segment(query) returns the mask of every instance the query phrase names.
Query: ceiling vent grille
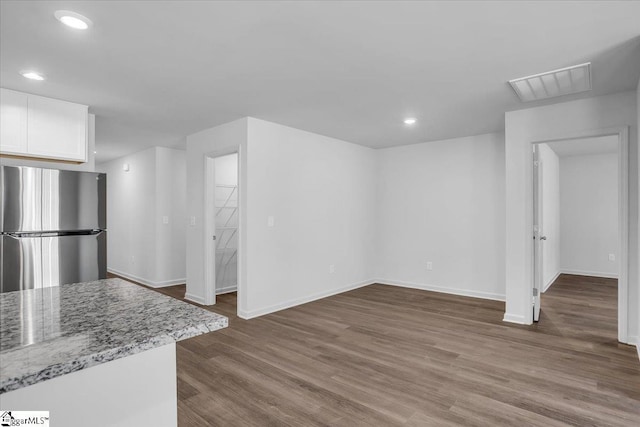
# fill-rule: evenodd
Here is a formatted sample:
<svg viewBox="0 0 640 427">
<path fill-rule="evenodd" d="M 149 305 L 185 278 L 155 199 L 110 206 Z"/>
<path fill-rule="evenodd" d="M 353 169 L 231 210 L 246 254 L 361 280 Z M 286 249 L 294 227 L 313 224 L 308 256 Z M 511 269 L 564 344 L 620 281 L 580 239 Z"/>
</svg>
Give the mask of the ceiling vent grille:
<svg viewBox="0 0 640 427">
<path fill-rule="evenodd" d="M 521 78 L 510 80 L 510 84 L 522 102 L 528 102 L 572 94 L 588 91 L 592 89 L 591 75 L 591 63 L 587 63 L 578 65 L 547 72 Z"/>
</svg>

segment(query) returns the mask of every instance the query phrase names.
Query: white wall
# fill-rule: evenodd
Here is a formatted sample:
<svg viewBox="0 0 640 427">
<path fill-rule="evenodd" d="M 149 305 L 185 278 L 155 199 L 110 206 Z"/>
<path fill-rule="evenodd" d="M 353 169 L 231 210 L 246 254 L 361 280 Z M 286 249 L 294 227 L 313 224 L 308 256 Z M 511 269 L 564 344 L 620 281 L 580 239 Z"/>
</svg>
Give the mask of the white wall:
<svg viewBox="0 0 640 427">
<path fill-rule="evenodd" d="M 378 239 L 375 274 L 380 282 L 495 299 L 504 299 L 505 290 L 504 285 L 504 214 L 504 134 L 488 134 L 379 150 L 377 218 Z M 433 270 L 427 271 L 427 261 L 433 262 Z"/>
<path fill-rule="evenodd" d="M 547 240 L 543 244 L 542 270 L 543 284 L 543 292 L 549 288 L 560 272 L 560 247 L 561 243 L 560 204 L 560 164 L 559 159 L 555 152 L 546 144 L 539 144 L 542 179 L 542 214 L 543 218 L 542 225 L 542 235 L 546 236 Z"/>
<path fill-rule="evenodd" d="M 565 157 L 560 158 L 561 228 L 561 270 L 566 273 L 606 277 L 618 277 L 618 156 L 616 152 L 611 154 L 585 155 Z M 608 261 L 609 254 L 615 254 L 616 262 Z"/>
<path fill-rule="evenodd" d="M 342 141 L 256 119 L 250 118 L 248 138 L 248 278 L 249 293 L 244 315 L 252 316 L 272 311 L 369 283 L 371 279 L 371 265 L 375 252 L 375 188 L 376 160 L 374 150 Z M 274 216 L 274 227 L 267 227 L 268 216 Z M 330 274 L 330 265 L 334 266 L 335 272 Z"/>
<path fill-rule="evenodd" d="M 187 137 L 187 214 L 193 225 L 187 226 L 187 283 L 186 298 L 199 303 L 206 303 L 205 264 L 205 239 L 209 238 L 205 233 L 205 159 L 206 155 L 226 154 L 231 150 L 239 150 L 239 189 L 241 206 L 247 206 L 247 145 L 248 119 L 245 118 L 202 131 Z M 239 224 L 242 230 L 239 241 L 240 253 L 238 270 L 238 307 L 243 308 L 247 306 L 246 297 L 247 292 L 242 292 L 246 286 L 247 268 L 247 255 L 243 248 L 247 247 L 246 236 L 251 231 L 247 229 L 247 208 L 240 212 Z"/>
<path fill-rule="evenodd" d="M 216 185 L 238 185 L 238 154 L 231 154 L 215 158 L 215 179 Z"/>
<path fill-rule="evenodd" d="M 188 180 L 188 215 L 195 217 L 195 225 L 188 228 L 187 294 L 191 300 L 205 301 L 204 266 L 204 155 L 220 153 L 240 146 L 240 191 L 241 215 L 240 219 L 239 314 L 244 317 L 251 317 L 284 308 L 370 282 L 374 250 L 375 218 L 375 154 L 373 150 L 323 136 L 251 118 L 246 118 L 200 132 L 187 138 Z M 269 227 L 267 221 L 271 215 L 274 219 L 274 227 Z M 330 274 L 330 265 L 334 265 L 334 272 Z"/>
<path fill-rule="evenodd" d="M 54 169 L 84 171 L 94 172 L 96 170 L 95 161 L 95 115 L 89 113 L 88 118 L 88 129 L 87 162 L 78 164 L 67 162 L 48 161 L 36 160 L 31 160 L 19 158 L 8 158 L 4 157 L 0 158 L 0 162 L 2 165 L 13 166 L 28 166 L 33 167 Z"/>
<path fill-rule="evenodd" d="M 640 147 L 640 78 L 639 80 L 636 93 L 636 99 L 637 129 L 636 133 L 637 137 L 637 147 Z M 640 313 L 637 314 L 637 319 L 636 340 L 637 350 L 640 358 Z M 638 197 L 638 203 L 640 203 L 640 171 L 638 177 L 638 184 L 636 190 L 636 194 Z M 640 288 L 637 292 L 637 303 L 636 310 L 640 312 Z M 640 270 L 640 250 L 639 250 L 636 258 Z M 640 149 L 638 149 L 637 155 L 636 159 L 640 165 Z M 636 231 L 640 233 L 640 228 Z M 640 210 L 640 206 L 638 206 L 639 212 Z M 637 278 L 640 282 L 640 277 Z M 639 237 L 639 243 L 640 241 L 640 235 Z M 637 285 L 640 287 L 640 283 Z M 633 197 L 630 198 L 633 200 Z"/>
<path fill-rule="evenodd" d="M 185 150 L 179 150 L 162 147 L 155 147 L 156 155 L 156 166 L 155 170 L 156 178 L 156 204 L 154 217 L 156 232 L 155 250 L 156 254 L 156 274 L 154 279 L 157 285 L 166 285 L 186 282 L 186 198 L 186 154 Z M 164 216 L 169 221 L 166 225 L 163 220 Z"/>
<path fill-rule="evenodd" d="M 636 339 L 638 322 L 638 168 L 638 146 L 636 96 L 635 91 L 579 100 L 510 112 L 506 113 L 506 239 L 506 307 L 505 320 L 525 324 L 532 322 L 531 289 L 533 273 L 531 264 L 532 254 L 531 236 L 532 220 L 532 192 L 530 184 L 532 173 L 531 151 L 530 144 L 535 141 L 557 139 L 595 129 L 625 126 L 630 128 L 629 189 L 630 198 L 629 227 L 629 319 L 628 326 L 629 336 Z"/>
<path fill-rule="evenodd" d="M 107 204 L 108 248 L 107 266 L 109 271 L 154 287 L 185 282 L 185 244 L 184 240 L 185 224 L 185 151 L 154 147 L 149 149 L 99 165 L 99 169 L 107 173 Z M 125 162 L 131 169 L 127 172 L 122 169 Z M 162 223 L 165 215 L 169 224 Z"/>
<path fill-rule="evenodd" d="M 155 149 L 152 148 L 99 165 L 99 169 L 107 174 L 107 205 L 108 251 L 107 262 L 108 270 L 133 278 L 151 280 L 156 268 L 154 247 L 155 241 L 155 183 L 153 179 L 155 175 Z M 130 170 L 126 173 L 122 168 L 125 163 L 129 164 Z"/>
</svg>

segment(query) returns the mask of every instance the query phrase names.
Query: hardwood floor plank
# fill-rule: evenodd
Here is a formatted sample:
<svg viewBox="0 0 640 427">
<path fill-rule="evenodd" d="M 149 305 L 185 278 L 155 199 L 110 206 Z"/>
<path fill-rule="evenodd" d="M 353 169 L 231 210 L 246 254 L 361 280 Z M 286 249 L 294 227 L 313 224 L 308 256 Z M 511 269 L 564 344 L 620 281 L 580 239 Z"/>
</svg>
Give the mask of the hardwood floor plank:
<svg viewBox="0 0 640 427">
<path fill-rule="evenodd" d="M 531 326 L 514 325 L 502 322 L 505 303 L 382 285 L 373 285 L 247 321 L 235 316 L 237 294 L 220 295 L 216 306 L 203 308 L 229 316 L 229 328 L 178 343 L 179 426 L 279 425 L 288 426 L 318 425 L 343 426 L 485 426 L 508 425 L 553 426 L 637 426 L 640 419 L 640 364 L 634 347 L 617 343 L 617 285 L 616 280 L 562 275 L 543 296 L 541 322 Z M 183 300 L 185 286 L 174 286 L 155 290 Z"/>
</svg>

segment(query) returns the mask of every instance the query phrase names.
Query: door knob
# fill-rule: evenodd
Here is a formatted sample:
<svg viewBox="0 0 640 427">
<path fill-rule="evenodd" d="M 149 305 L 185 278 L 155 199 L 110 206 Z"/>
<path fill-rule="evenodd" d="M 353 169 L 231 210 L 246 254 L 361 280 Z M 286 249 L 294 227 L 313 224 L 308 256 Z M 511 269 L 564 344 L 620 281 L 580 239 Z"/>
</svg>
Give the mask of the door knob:
<svg viewBox="0 0 640 427">
<path fill-rule="evenodd" d="M 547 240 L 547 237 L 546 236 L 542 236 L 541 235 L 540 240 Z"/>
</svg>

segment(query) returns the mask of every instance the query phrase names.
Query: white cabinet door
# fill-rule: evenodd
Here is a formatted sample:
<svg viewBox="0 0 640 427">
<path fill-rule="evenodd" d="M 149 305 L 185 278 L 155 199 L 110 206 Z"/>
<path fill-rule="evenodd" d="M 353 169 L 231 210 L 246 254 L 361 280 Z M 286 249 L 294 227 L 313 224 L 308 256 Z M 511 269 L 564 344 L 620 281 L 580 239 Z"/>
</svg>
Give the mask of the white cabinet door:
<svg viewBox="0 0 640 427">
<path fill-rule="evenodd" d="M 24 93 L 14 91 L 0 88 L 0 151 L 4 153 L 22 155 L 26 153 L 27 149 L 27 117 L 28 95 Z"/>
<path fill-rule="evenodd" d="M 87 162 L 87 132 L 88 106 L 37 96 L 29 95 L 28 116 L 28 152 L 30 156 L 49 158 L 82 162 Z"/>
</svg>

